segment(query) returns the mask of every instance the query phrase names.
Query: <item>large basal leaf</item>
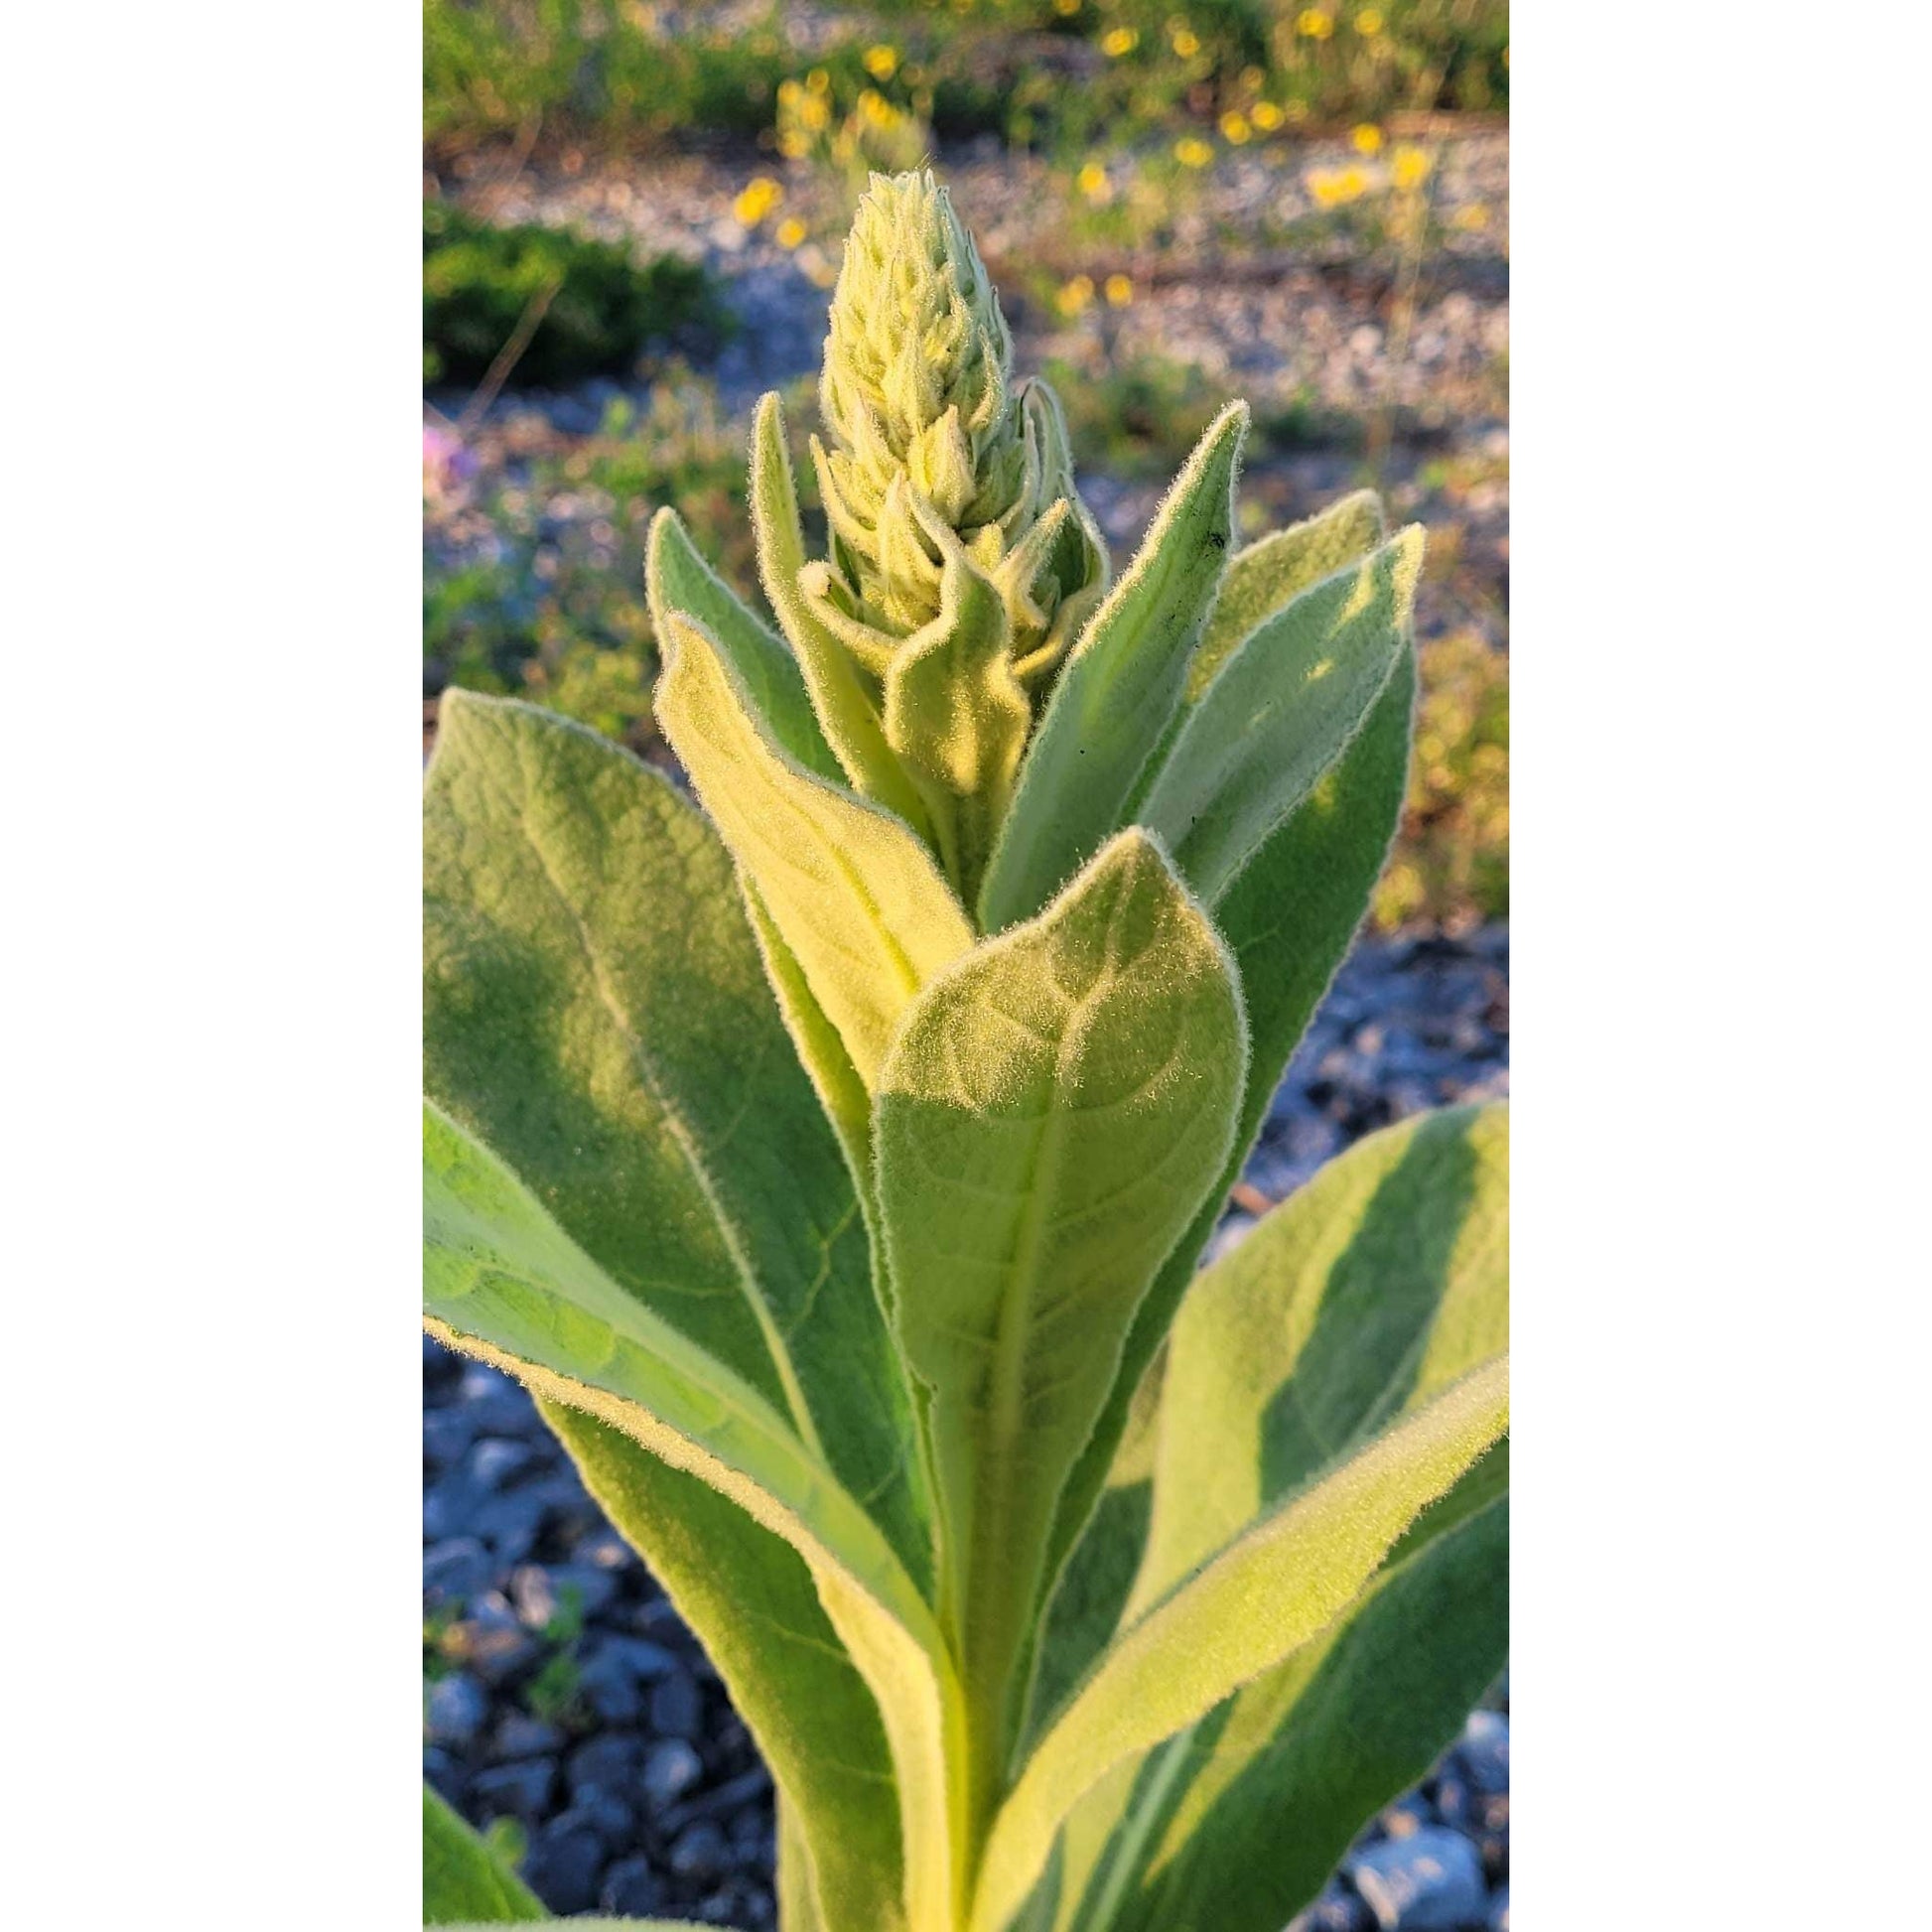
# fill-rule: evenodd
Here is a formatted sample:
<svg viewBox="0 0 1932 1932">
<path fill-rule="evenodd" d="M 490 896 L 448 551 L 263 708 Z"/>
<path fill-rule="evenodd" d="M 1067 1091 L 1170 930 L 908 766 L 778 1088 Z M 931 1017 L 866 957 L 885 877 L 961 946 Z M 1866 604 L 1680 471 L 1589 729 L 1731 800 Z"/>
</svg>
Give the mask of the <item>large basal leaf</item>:
<svg viewBox="0 0 1932 1932">
<path fill-rule="evenodd" d="M 718 1489 L 801 1554 L 837 1636 L 872 1691 L 887 1729 L 900 1797 L 908 1918 L 913 1932 L 938 1923 L 928 1894 L 953 1890 L 947 1766 L 955 1761 L 958 1692 L 945 1643 L 921 1593 L 873 1518 L 761 1395 L 627 1294 L 575 1245 L 496 1157 L 431 1106 L 425 1120 L 425 1311 L 431 1333 L 513 1374 L 541 1398 L 581 1410 L 624 1433 L 661 1459 Z"/>
<path fill-rule="evenodd" d="M 853 1063 L 870 1088 L 905 1006 L 931 977 L 972 943 L 964 912 L 924 846 L 904 821 L 808 770 L 787 755 L 758 717 L 724 650 L 705 630 L 675 614 L 668 622 L 670 659 L 657 688 L 657 717 L 711 817 L 798 961 L 820 1007 L 836 1026 Z"/>
<path fill-rule="evenodd" d="M 1025 759 L 1013 802 L 987 873 L 979 906 L 984 930 L 999 931 L 1038 912 L 1116 830 L 1128 822 L 1152 759 L 1180 703 L 1186 672 L 1225 567 L 1233 520 L 1234 482 L 1249 415 L 1244 403 L 1228 407 L 1206 431 L 1161 507 L 1132 566 L 1113 588 L 1070 652 Z"/>
<path fill-rule="evenodd" d="M 1170 1337 L 1164 1372 L 1151 1521 L 1143 1567 L 1126 1615 L 1154 1601 L 1272 1502 L 1304 1483 L 1392 1417 L 1411 1411 L 1507 1349 L 1508 1113 L 1499 1103 L 1422 1115 L 1370 1136 L 1333 1161 L 1197 1278 L 1182 1304 Z"/>
<path fill-rule="evenodd" d="M 885 737 L 879 705 L 847 650 L 813 614 L 799 588 L 799 573 L 806 561 L 795 490 L 778 395 L 769 391 L 759 400 L 755 417 L 750 476 L 752 513 L 761 579 L 768 599 L 793 649 L 823 733 L 856 790 L 886 806 L 922 834 L 928 831 L 923 802 L 901 769 Z"/>
<path fill-rule="evenodd" d="M 430 1099 L 503 1159 L 607 1278 L 772 1403 L 879 1520 L 916 1577 L 929 1562 L 930 1528 L 917 1486 L 909 1399 L 872 1283 L 869 1245 L 846 1164 L 793 1051 L 741 906 L 729 858 L 701 816 L 666 779 L 597 735 L 531 706 L 450 692 L 425 791 L 425 1080 Z"/>
<path fill-rule="evenodd" d="M 903 1927 L 900 1821 L 888 1744 L 874 1701 L 824 1613 L 808 1567 L 793 1549 L 712 1488 L 662 1462 L 621 1432 L 580 1411 L 543 1400 L 543 1418 L 563 1442 L 608 1519 L 637 1549 L 719 1670 L 735 1710 L 751 1728 L 779 1792 L 787 1833 L 785 1885 L 793 1900 L 784 1932 L 806 1932 L 818 1925 Z"/>
<path fill-rule="evenodd" d="M 1507 1659 L 1507 1500 L 1499 1499 L 1405 1555 L 1406 1537 L 1357 1601 L 1321 1634 L 1187 1729 L 1103 1779 L 1067 1820 L 1061 1843 L 1082 1852 L 1075 1875 L 1035 1900 L 1040 1932 L 1276 1932 L 1317 1892 L 1367 1818 L 1426 1774 Z M 1476 1469 L 1507 1458 L 1501 1444 Z"/>
<path fill-rule="evenodd" d="M 1135 830 L 1118 837 L 1039 919 L 981 947 L 931 986 L 909 1015 L 881 1079 L 876 1145 L 895 1315 L 907 1360 L 929 1391 L 929 1429 L 944 1531 L 941 1599 L 971 1690 L 979 1801 L 1004 1772 L 1012 1676 L 1039 1590 L 1041 1555 L 1061 1485 L 1105 1399 L 1137 1302 L 1225 1157 L 1246 1054 L 1240 1000 L 1218 937 L 1148 837 Z"/>
<path fill-rule="evenodd" d="M 1132 1519 L 1098 1511 L 1068 1576 L 1093 1573 L 1103 1544 L 1114 1576 L 1131 1562 L 1141 1574 L 1123 1611 L 1129 1621 L 1273 1502 L 1309 1479 L 1391 1414 L 1410 1412 L 1507 1347 L 1507 1112 L 1496 1105 L 1429 1114 L 1368 1138 L 1333 1163 L 1195 1281 L 1137 1410 L 1156 1409 L 1125 1441 L 1108 1496 L 1138 1484 L 1152 1498 Z M 1253 1683 L 1177 1741 L 1154 1750 L 1129 1780 L 1113 1775 L 1074 1815 L 1079 1834 L 1108 1841 L 1054 1923 L 1067 1932 L 1113 1932 L 1121 1925 L 1278 1928 L 1315 1890 L 1364 1818 L 1427 1769 L 1502 1663 L 1506 1638 L 1506 1448 L 1500 1445 L 1404 1533 L 1368 1593 L 1317 1642 Z"/>
<path fill-rule="evenodd" d="M 1140 1306 L 1106 1409 L 1070 1481 L 1056 1523 L 1049 1568 L 1057 1572 L 1102 1492 L 1135 1393 L 1164 1336 L 1250 1151 L 1290 1058 L 1354 936 L 1400 819 L 1406 785 L 1415 680 L 1413 652 L 1405 652 L 1359 734 L 1335 767 L 1254 857 L 1217 906 L 1214 918 L 1236 959 L 1243 988 L 1251 1047 L 1237 1134 L 1221 1175 Z"/>
<path fill-rule="evenodd" d="M 1140 819 L 1166 841 L 1184 880 L 1209 905 L 1216 904 L 1247 863 L 1336 763 L 1410 646 L 1415 589 L 1422 564 L 1423 532 L 1420 525 L 1405 530 L 1354 568 L 1328 577 L 1268 619 L 1232 653 L 1187 715 L 1141 807 Z"/>
<path fill-rule="evenodd" d="M 1189 702 L 1199 698 L 1227 658 L 1260 623 L 1315 582 L 1369 552 L 1383 541 L 1384 523 L 1381 501 L 1373 490 L 1354 491 L 1311 517 L 1259 539 L 1233 555 L 1204 634 L 1188 668 Z"/>
<path fill-rule="evenodd" d="M 1107 1774 L 1200 1719 L 1235 1691 L 1288 1657 L 1344 1611 L 1422 1510 L 1449 1491 L 1508 1428 L 1507 1357 L 1476 1370 L 1252 1524 L 1136 1620 L 1109 1647 L 1031 1755 L 990 1834 L 973 1907 L 972 1932 L 999 1932 L 1027 1899 L 1050 1856 L 1055 1837 L 1079 1799 Z"/>
<path fill-rule="evenodd" d="M 509 1866 L 428 1784 L 423 1789 L 423 1922 L 430 1926 L 498 1924 L 547 1920 L 550 1914 Z"/>
</svg>

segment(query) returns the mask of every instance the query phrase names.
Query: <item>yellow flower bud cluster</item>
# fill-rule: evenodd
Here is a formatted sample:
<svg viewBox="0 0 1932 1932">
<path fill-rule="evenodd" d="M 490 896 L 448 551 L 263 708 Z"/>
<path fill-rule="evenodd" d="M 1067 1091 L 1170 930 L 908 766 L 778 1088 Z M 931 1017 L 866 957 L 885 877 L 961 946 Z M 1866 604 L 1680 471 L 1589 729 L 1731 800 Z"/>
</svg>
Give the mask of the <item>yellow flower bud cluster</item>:
<svg viewBox="0 0 1932 1932">
<path fill-rule="evenodd" d="M 1103 586 L 1106 564 L 1097 535 L 1074 491 L 1066 433 L 1057 402 L 1043 383 L 1014 384 L 1010 335 L 977 247 L 929 171 L 874 177 L 857 212 L 833 300 L 819 396 L 827 440 L 813 439 L 812 453 L 833 541 L 830 561 L 809 567 L 800 584 L 821 620 L 869 669 L 882 673 L 899 643 L 940 617 L 943 566 L 958 551 L 997 586 L 1011 621 L 1010 656 L 1019 675 L 1035 678 L 1056 660 Z"/>
</svg>

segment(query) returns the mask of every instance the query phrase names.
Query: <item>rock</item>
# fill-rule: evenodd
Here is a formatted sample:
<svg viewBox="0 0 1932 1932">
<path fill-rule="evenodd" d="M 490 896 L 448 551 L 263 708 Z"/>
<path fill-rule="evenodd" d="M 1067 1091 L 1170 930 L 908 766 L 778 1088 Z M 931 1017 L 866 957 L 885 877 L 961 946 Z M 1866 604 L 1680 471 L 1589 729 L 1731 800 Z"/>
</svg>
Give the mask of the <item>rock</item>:
<svg viewBox="0 0 1932 1932">
<path fill-rule="evenodd" d="M 557 1593 L 550 1573 L 538 1564 L 522 1564 L 512 1572 L 507 1592 L 518 1619 L 527 1628 L 542 1631 L 556 1617 L 558 1605 Z"/>
<path fill-rule="evenodd" d="M 479 1484 L 486 1490 L 502 1490 L 516 1476 L 524 1472 L 536 1458 L 536 1451 L 531 1445 L 490 1436 L 476 1443 L 466 1458 L 466 1466 Z"/>
<path fill-rule="evenodd" d="M 1384 1932 L 1448 1932 L 1482 1923 L 1487 1907 L 1482 1867 L 1473 1845 L 1459 1834 L 1440 1826 L 1426 1826 L 1404 1837 L 1388 1839 L 1350 1855 L 1343 1868 Z"/>
<path fill-rule="evenodd" d="M 567 1778 L 573 1791 L 587 1785 L 618 1791 L 626 1790 L 636 1782 L 644 1759 L 644 1745 L 638 1737 L 618 1733 L 607 1733 L 588 1740 L 570 1753 L 567 1768 Z"/>
<path fill-rule="evenodd" d="M 428 1746 L 423 1753 L 423 1776 L 453 1807 L 460 1807 L 468 1784 L 468 1776 L 447 1750 Z"/>
<path fill-rule="evenodd" d="M 646 1856 L 635 1854 L 617 1861 L 606 1871 L 599 1901 L 601 1910 L 615 1915 L 640 1916 L 657 1912 L 667 1903 L 663 1887 Z"/>
<path fill-rule="evenodd" d="M 660 1736 L 695 1739 L 701 1735 L 703 1717 L 702 1698 L 695 1678 L 680 1669 L 652 1686 L 649 1703 L 650 1727 Z"/>
<path fill-rule="evenodd" d="M 1398 1839 L 1410 1837 L 1432 1822 L 1429 1806 L 1416 1795 L 1410 1794 L 1394 1802 L 1380 1814 L 1377 1822 L 1389 1838 Z"/>
<path fill-rule="evenodd" d="M 534 1825 L 547 1814 L 556 1780 L 556 1766 L 550 1758 L 535 1758 L 497 1765 L 478 1773 L 472 1781 L 470 1793 L 473 1804 L 486 1816 L 510 1815 Z"/>
<path fill-rule="evenodd" d="M 598 1656 L 582 1668 L 579 1675 L 579 1685 L 586 1700 L 597 1715 L 608 1724 L 622 1725 L 635 1724 L 644 1714 L 644 1697 L 634 1677 L 607 1652 Z"/>
<path fill-rule="evenodd" d="M 567 1607 L 574 1602 L 580 1614 L 587 1619 L 596 1619 L 617 1600 L 621 1587 L 618 1579 L 609 1569 L 576 1563 L 552 1566 L 549 1572 L 550 1585 L 560 1605 Z"/>
<path fill-rule="evenodd" d="M 469 1449 L 476 1435 L 476 1418 L 459 1405 L 425 1410 L 423 1421 L 423 1443 L 425 1459 L 441 1468 L 457 1463 Z"/>
<path fill-rule="evenodd" d="M 1486 1923 L 1487 1932 L 1509 1932 L 1509 1891 L 1506 1883 L 1491 1897 L 1489 1914 Z"/>
<path fill-rule="evenodd" d="M 1365 1903 L 1356 1895 L 1331 1882 L 1328 1888 L 1290 1923 L 1287 1932 L 1372 1932 L 1374 1921 Z"/>
<path fill-rule="evenodd" d="M 523 1865 L 523 1875 L 530 1887 L 554 1913 L 562 1915 L 586 1912 L 597 1905 L 603 1869 L 610 1852 L 596 1828 L 574 1809 L 552 1819 L 537 1835 Z"/>
<path fill-rule="evenodd" d="M 698 1880 L 715 1879 L 728 1870 L 731 1863 L 728 1844 L 722 1831 L 711 1821 L 698 1821 L 680 1834 L 670 1852 L 669 1863 L 671 1871 L 681 1877 Z"/>
<path fill-rule="evenodd" d="M 434 1743 L 461 1749 L 473 1743 L 488 1717 L 488 1697 L 482 1684 L 469 1674 L 458 1671 L 441 1677 L 429 1687 L 426 1702 L 425 1731 Z"/>
<path fill-rule="evenodd" d="M 703 1764 L 693 1746 L 683 1738 L 671 1737 L 653 1744 L 644 1759 L 640 1782 L 645 1797 L 652 1807 L 660 1809 L 674 1802 L 703 1778 Z"/>
<path fill-rule="evenodd" d="M 1434 1781 L 1432 1796 L 1434 1812 L 1440 1821 L 1457 1829 L 1467 1831 L 1474 1827 L 1476 1818 L 1474 1797 L 1466 1780 L 1452 1771 L 1446 1771 Z"/>
<path fill-rule="evenodd" d="M 1496 1711 L 1478 1710 L 1468 1718 L 1456 1754 L 1474 1788 L 1485 1794 L 1505 1793 L 1509 1787 L 1508 1719 Z"/>
<path fill-rule="evenodd" d="M 426 1597 L 464 1603 L 489 1587 L 494 1567 L 488 1552 L 475 1536 L 458 1536 L 432 1544 L 423 1555 L 423 1587 Z"/>
<path fill-rule="evenodd" d="M 510 1712 L 499 1722 L 492 1742 L 495 1756 L 500 1760 L 539 1756 L 552 1756 L 561 1751 L 565 1741 L 564 1733 L 554 1725 L 520 1712 Z"/>
<path fill-rule="evenodd" d="M 634 1810 L 621 1794 L 596 1785 L 583 1785 L 574 1790 L 571 1811 L 595 1828 L 608 1848 L 622 1848 L 633 1842 L 637 1833 L 637 1818 Z"/>
</svg>

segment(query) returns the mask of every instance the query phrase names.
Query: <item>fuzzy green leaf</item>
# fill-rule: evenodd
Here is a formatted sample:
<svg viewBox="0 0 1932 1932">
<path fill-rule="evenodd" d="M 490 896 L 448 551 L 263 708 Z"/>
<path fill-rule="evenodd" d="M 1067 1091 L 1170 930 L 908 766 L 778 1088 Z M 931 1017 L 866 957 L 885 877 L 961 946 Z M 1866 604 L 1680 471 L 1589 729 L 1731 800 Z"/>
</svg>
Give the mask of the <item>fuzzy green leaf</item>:
<svg viewBox="0 0 1932 1932">
<path fill-rule="evenodd" d="M 509 1866 L 427 1783 L 423 1790 L 423 1917 L 425 1925 L 446 1926 L 465 1922 L 477 1925 L 548 1920 L 549 1913 Z"/>
<path fill-rule="evenodd" d="M 783 1816 L 797 1837 L 787 1886 L 812 1908 L 799 1924 L 864 1925 L 890 1932 L 903 1922 L 898 1809 L 889 1749 L 876 1705 L 822 1609 L 809 1569 L 794 1550 L 701 1480 L 671 1468 L 620 1431 L 570 1407 L 542 1400 L 543 1417 L 569 1449 L 591 1493 L 615 1527 L 638 1550 L 688 1625 L 699 1635 L 782 1795 Z"/>
<path fill-rule="evenodd" d="M 1422 1115 L 1369 1137 L 1327 1166 L 1197 1278 L 1181 1306 L 1167 1347 L 1150 1531 L 1142 1571 L 1125 1615 L 1131 1620 L 1262 1511 L 1395 1416 L 1410 1412 L 1507 1348 L 1508 1113 L 1494 1104 Z"/>
<path fill-rule="evenodd" d="M 1041 1557 L 1061 1485 L 1106 1396 L 1135 1306 L 1225 1157 L 1246 1055 L 1240 1000 L 1219 939 L 1145 833 L 1122 833 L 1038 919 L 979 948 L 930 987 L 909 1015 L 881 1079 L 876 1145 L 895 1315 L 907 1360 L 930 1392 L 928 1418 L 947 1554 L 940 1595 L 974 1693 L 975 1756 L 983 1778 L 1001 1774 L 1010 1730 L 1012 1677 L 1039 1591 Z"/>
<path fill-rule="evenodd" d="M 786 1036 L 735 888 L 730 860 L 703 818 L 666 779 L 600 737 L 533 707 L 450 692 L 425 792 L 425 1082 L 430 1099 L 503 1159 L 607 1277 L 760 1394 L 871 1509 L 916 1577 L 929 1559 L 930 1528 L 916 1478 L 909 1395 L 872 1284 L 870 1247 L 845 1162 Z"/>
<path fill-rule="evenodd" d="M 1422 564 L 1423 532 L 1420 525 L 1405 530 L 1350 571 L 1336 573 L 1290 601 L 1237 646 L 1185 719 L 1141 807 L 1141 819 L 1167 842 L 1191 889 L 1215 905 L 1252 856 L 1305 799 L 1361 727 L 1412 639 L 1414 595 Z"/>
<path fill-rule="evenodd" d="M 1110 1400 L 1065 1493 L 1049 1563 L 1055 1572 L 1078 1536 L 1103 1488 L 1136 1392 L 1169 1327 L 1252 1146 L 1289 1060 L 1354 935 L 1398 825 L 1406 786 L 1415 679 L 1413 652 L 1405 652 L 1360 733 L 1331 772 L 1258 852 L 1216 907 L 1216 921 L 1239 965 L 1252 1046 L 1235 1142 L 1221 1175 L 1164 1267 L 1137 1313 Z"/>
<path fill-rule="evenodd" d="M 1195 1280 L 1140 1400 L 1107 1495 L 1138 1489 L 1145 1500 L 1130 1519 L 1103 1507 L 1083 1540 L 1068 1580 L 1094 1574 L 1101 1544 L 1116 1576 L 1130 1560 L 1141 1574 L 1122 1610 L 1128 1623 L 1245 1525 L 1394 1414 L 1410 1412 L 1507 1347 L 1507 1109 L 1494 1105 L 1430 1114 L 1370 1137 L 1339 1158 Z M 1173 1925 L 1274 1932 L 1318 1886 L 1365 1817 L 1427 1769 L 1503 1661 L 1506 1633 L 1507 1452 L 1501 1444 L 1404 1533 L 1364 1597 L 1319 1639 L 1080 1804 L 1068 1866 L 1076 1879 L 1053 1922 L 1065 1932 Z"/>
<path fill-rule="evenodd" d="M 432 1107 L 425 1118 L 425 1325 L 448 1342 L 516 1376 L 540 1397 L 576 1408 L 623 1432 L 665 1462 L 710 1484 L 798 1551 L 809 1567 L 827 1616 L 873 1694 L 887 1729 L 900 1798 L 908 1919 L 915 1928 L 932 1922 L 930 1894 L 950 1895 L 955 1885 L 947 1772 L 958 1723 L 958 1691 L 942 1636 L 917 1587 L 874 1520 L 768 1402 L 614 1282 L 564 1233 L 494 1155 Z"/>
<path fill-rule="evenodd" d="M 1036 913 L 1121 825 L 1127 823 L 1183 693 L 1188 661 L 1200 637 L 1224 570 L 1233 523 L 1234 484 L 1249 411 L 1237 402 L 1210 425 L 1163 503 L 1132 566 L 1113 588 L 1070 651 L 1025 759 L 1013 802 L 990 864 L 979 905 L 983 929 L 997 932 Z"/>
<path fill-rule="evenodd" d="M 1508 1505 L 1500 1497 L 1410 1550 L 1406 1537 L 1353 1605 L 1316 1638 L 1245 1687 L 1195 1725 L 1100 1782 L 1066 1822 L 1065 1841 L 1084 1855 L 1048 1922 L 1057 1932 L 1276 1932 L 1316 1893 L 1367 1818 L 1427 1773 L 1506 1660 Z M 1506 1445 L 1497 1446 L 1471 1475 L 1506 1461 Z"/>
<path fill-rule="evenodd" d="M 1355 490 L 1314 516 L 1259 539 L 1233 555 L 1202 640 L 1188 667 L 1189 702 L 1199 699 L 1223 663 L 1256 627 L 1304 590 L 1381 544 L 1384 532 L 1383 507 L 1375 491 Z"/>
<path fill-rule="evenodd" d="M 750 705 L 784 753 L 806 769 L 837 783 L 843 780 L 841 768 L 821 731 L 796 661 L 781 639 L 754 615 L 703 559 L 674 509 L 661 508 L 651 522 L 646 551 L 646 586 L 653 626 L 660 641 L 667 636 L 672 613 L 682 614 L 702 625 L 728 655 Z"/>
<path fill-rule="evenodd" d="M 750 475 L 752 514 L 762 586 L 794 652 L 823 733 L 856 790 L 900 816 L 922 836 L 929 831 L 923 803 L 887 745 L 877 703 L 847 650 L 812 613 L 801 592 L 798 577 L 806 558 L 780 401 L 775 391 L 761 397 L 755 416 Z"/>
<path fill-rule="evenodd" d="M 808 770 L 784 753 L 758 718 L 726 653 L 702 627 L 675 614 L 669 623 L 671 659 L 658 685 L 657 716 L 709 813 L 796 958 L 816 1000 L 838 1031 L 853 1063 L 870 1089 L 904 1007 L 927 981 L 973 942 L 965 914 L 920 841 L 902 820 Z"/>
<path fill-rule="evenodd" d="M 1057 1830 L 1080 1797 L 1115 1767 L 1175 1733 L 1314 1636 L 1348 1606 L 1422 1509 L 1449 1491 L 1508 1428 L 1507 1357 L 1478 1369 L 1256 1522 L 1141 1616 L 1113 1643 L 1033 1753 L 996 1821 L 986 1851 L 972 1915 L 973 1932 L 998 1932 L 1024 1901 L 1046 1863 Z"/>
</svg>

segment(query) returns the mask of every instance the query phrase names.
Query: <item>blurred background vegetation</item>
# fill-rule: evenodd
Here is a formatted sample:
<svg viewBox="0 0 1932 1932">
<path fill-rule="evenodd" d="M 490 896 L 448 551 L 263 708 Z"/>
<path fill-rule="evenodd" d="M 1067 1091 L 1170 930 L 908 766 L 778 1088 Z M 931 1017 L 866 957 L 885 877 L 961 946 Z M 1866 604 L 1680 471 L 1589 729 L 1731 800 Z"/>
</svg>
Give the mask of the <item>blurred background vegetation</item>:
<svg viewBox="0 0 1932 1932">
<path fill-rule="evenodd" d="M 523 693 L 661 757 L 648 699 L 657 664 L 640 583 L 643 534 L 657 505 L 675 501 L 714 560 L 745 590 L 756 582 L 742 492 L 749 405 L 763 386 L 786 388 L 794 436 L 810 427 L 812 373 L 843 229 L 869 170 L 937 162 L 980 239 L 1013 322 L 1020 369 L 1048 373 L 1067 404 L 1081 484 L 1124 562 L 1174 468 L 1227 395 L 1247 394 L 1257 417 L 1242 492 L 1250 534 L 1306 514 L 1361 481 L 1385 490 L 1395 515 L 1429 523 L 1430 559 L 1419 616 L 1423 685 L 1410 812 L 1374 910 L 1384 928 L 1456 927 L 1507 914 L 1507 10 L 1502 0 L 1296 6 L 1244 0 L 874 0 L 868 5 L 656 5 L 637 0 L 425 0 L 425 727 L 448 684 Z"/>
</svg>

